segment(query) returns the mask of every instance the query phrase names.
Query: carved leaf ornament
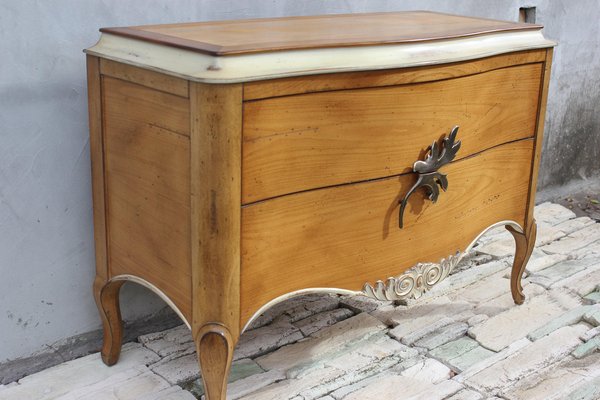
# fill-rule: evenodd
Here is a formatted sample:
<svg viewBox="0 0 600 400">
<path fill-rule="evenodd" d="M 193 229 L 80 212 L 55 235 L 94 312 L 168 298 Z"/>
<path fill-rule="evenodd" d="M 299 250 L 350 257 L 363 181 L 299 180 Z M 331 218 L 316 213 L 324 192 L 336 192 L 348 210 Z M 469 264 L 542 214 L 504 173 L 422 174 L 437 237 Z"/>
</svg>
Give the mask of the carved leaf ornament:
<svg viewBox="0 0 600 400">
<path fill-rule="evenodd" d="M 461 145 L 461 141 L 456 141 L 456 137 L 459 127 L 455 126 L 447 137 L 442 140 L 442 145 L 434 141 L 428 150 L 425 160 L 415 162 L 413 166 L 413 172 L 417 173 L 418 177 L 417 181 L 406 194 L 400 203 L 399 222 L 399 227 L 403 229 L 403 215 L 410 196 L 419 188 L 425 188 L 428 197 L 434 204 L 437 200 L 440 194 L 439 187 L 446 191 L 448 187 L 448 181 L 446 175 L 439 172 L 440 168 L 449 163 L 454 159 Z"/>
</svg>

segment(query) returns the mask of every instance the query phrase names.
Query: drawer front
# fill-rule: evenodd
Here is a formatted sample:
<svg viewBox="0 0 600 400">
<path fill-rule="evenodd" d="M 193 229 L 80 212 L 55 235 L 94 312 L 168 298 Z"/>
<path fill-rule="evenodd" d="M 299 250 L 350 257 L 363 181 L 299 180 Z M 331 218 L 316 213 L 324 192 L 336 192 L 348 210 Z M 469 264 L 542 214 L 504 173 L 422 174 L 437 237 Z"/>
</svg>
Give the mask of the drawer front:
<svg viewBox="0 0 600 400">
<path fill-rule="evenodd" d="M 427 146 L 444 135 L 455 125 L 460 126 L 459 138 L 464 143 L 457 157 L 462 158 L 501 144 L 534 136 L 542 69 L 540 62 L 495 70 L 473 75 L 432 82 L 385 87 L 335 91 L 288 96 L 244 102 L 242 202 L 246 204 L 278 196 L 317 188 L 390 176 L 409 172 L 414 161 L 422 156 Z"/>
<path fill-rule="evenodd" d="M 403 230 L 398 227 L 398 202 L 415 182 L 415 176 L 410 174 L 366 182 L 321 189 L 273 199 L 242 207 L 242 285 L 241 289 L 242 321 L 246 321 L 257 308 L 277 297 L 296 290 L 325 287 L 360 290 L 364 283 L 395 276 L 419 262 L 435 262 L 457 251 L 463 251 L 486 227 L 503 220 L 512 220 L 523 225 L 526 211 L 533 153 L 533 139 L 525 139 L 488 150 L 476 156 L 454 162 L 444 168 L 449 184 L 447 192 L 441 194 L 435 205 L 420 192 L 412 196 L 405 212 Z"/>
</svg>

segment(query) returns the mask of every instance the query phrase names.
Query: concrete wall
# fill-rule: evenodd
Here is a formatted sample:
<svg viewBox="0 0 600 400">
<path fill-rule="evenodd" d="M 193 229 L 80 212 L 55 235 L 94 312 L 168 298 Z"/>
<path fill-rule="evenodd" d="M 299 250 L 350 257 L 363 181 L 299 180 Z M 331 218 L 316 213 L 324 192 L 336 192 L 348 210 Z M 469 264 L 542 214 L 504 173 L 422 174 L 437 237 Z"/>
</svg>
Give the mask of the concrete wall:
<svg viewBox="0 0 600 400">
<path fill-rule="evenodd" d="M 587 177 L 599 171 L 600 60 L 598 23 L 600 14 L 597 0 L 461 0 L 451 1 L 419 0 L 408 1 L 362 0 L 258 0 L 86 0 L 24 0 L 0 2 L 0 249 L 0 363 L 42 351 L 54 351 L 48 345 L 65 338 L 98 329 L 100 324 L 91 293 L 94 265 L 84 56 L 80 50 L 95 43 L 99 27 L 140 24 L 333 13 L 426 9 L 516 21 L 520 6 L 537 6 L 537 22 L 545 24 L 547 36 L 562 42 L 556 53 L 548 111 L 547 131 L 540 180 L 542 186 L 564 183 L 574 178 Z M 124 317 L 131 320 L 148 316 L 164 306 L 160 300 L 139 288 L 126 287 L 124 291 Z"/>
</svg>

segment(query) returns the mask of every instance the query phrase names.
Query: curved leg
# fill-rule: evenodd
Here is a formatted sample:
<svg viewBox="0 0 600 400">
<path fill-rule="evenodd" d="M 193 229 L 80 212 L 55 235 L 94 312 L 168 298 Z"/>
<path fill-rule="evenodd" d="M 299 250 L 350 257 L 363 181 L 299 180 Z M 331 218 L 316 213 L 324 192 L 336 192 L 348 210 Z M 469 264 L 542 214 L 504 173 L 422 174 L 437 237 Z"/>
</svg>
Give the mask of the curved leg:
<svg viewBox="0 0 600 400">
<path fill-rule="evenodd" d="M 123 334 L 123 329 L 119 301 L 119 292 L 125 281 L 106 282 L 100 278 L 96 278 L 94 285 L 94 295 L 100 314 L 103 324 L 103 347 L 101 353 L 102 359 L 105 364 L 109 366 L 113 365 L 118 361 L 121 350 Z"/>
<path fill-rule="evenodd" d="M 227 381 L 233 358 L 233 353 L 235 342 L 228 328 L 221 324 L 214 323 L 210 323 L 202 326 L 194 339 L 196 344 L 197 353 L 206 394 L 207 400 L 226 400 Z"/>
<path fill-rule="evenodd" d="M 511 226 L 506 226 L 506 228 L 514 237 L 516 245 L 516 250 L 511 275 L 511 290 L 514 302 L 519 305 L 523 303 L 525 299 L 521 282 L 522 277 L 527 263 L 530 257 L 534 247 L 536 239 L 537 227 L 534 219 L 529 225 L 528 230 L 524 233 L 519 232 Z"/>
</svg>

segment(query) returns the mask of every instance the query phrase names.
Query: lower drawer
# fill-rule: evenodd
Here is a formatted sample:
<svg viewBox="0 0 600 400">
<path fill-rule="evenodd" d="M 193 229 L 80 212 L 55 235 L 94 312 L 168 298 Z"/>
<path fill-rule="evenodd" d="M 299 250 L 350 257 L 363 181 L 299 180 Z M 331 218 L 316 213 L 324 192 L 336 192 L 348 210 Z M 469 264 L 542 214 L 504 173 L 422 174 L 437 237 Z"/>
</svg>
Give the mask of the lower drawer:
<svg viewBox="0 0 600 400">
<path fill-rule="evenodd" d="M 398 228 L 398 202 L 415 182 L 416 177 L 411 174 L 311 191 L 277 198 L 242 207 L 242 254 L 241 278 L 242 325 L 262 305 L 284 294 L 301 289 L 327 287 L 354 290 L 360 290 L 365 282 L 373 282 L 397 275 L 419 262 L 436 262 L 458 251 L 463 251 L 486 227 L 503 220 L 511 220 L 523 225 L 526 213 L 534 143 L 532 139 L 526 139 L 496 147 L 448 165 L 441 172 L 447 174 L 449 185 L 447 192 L 441 193 L 436 204 L 426 199 L 423 193 L 413 194 L 405 212 L 403 229 Z"/>
</svg>

